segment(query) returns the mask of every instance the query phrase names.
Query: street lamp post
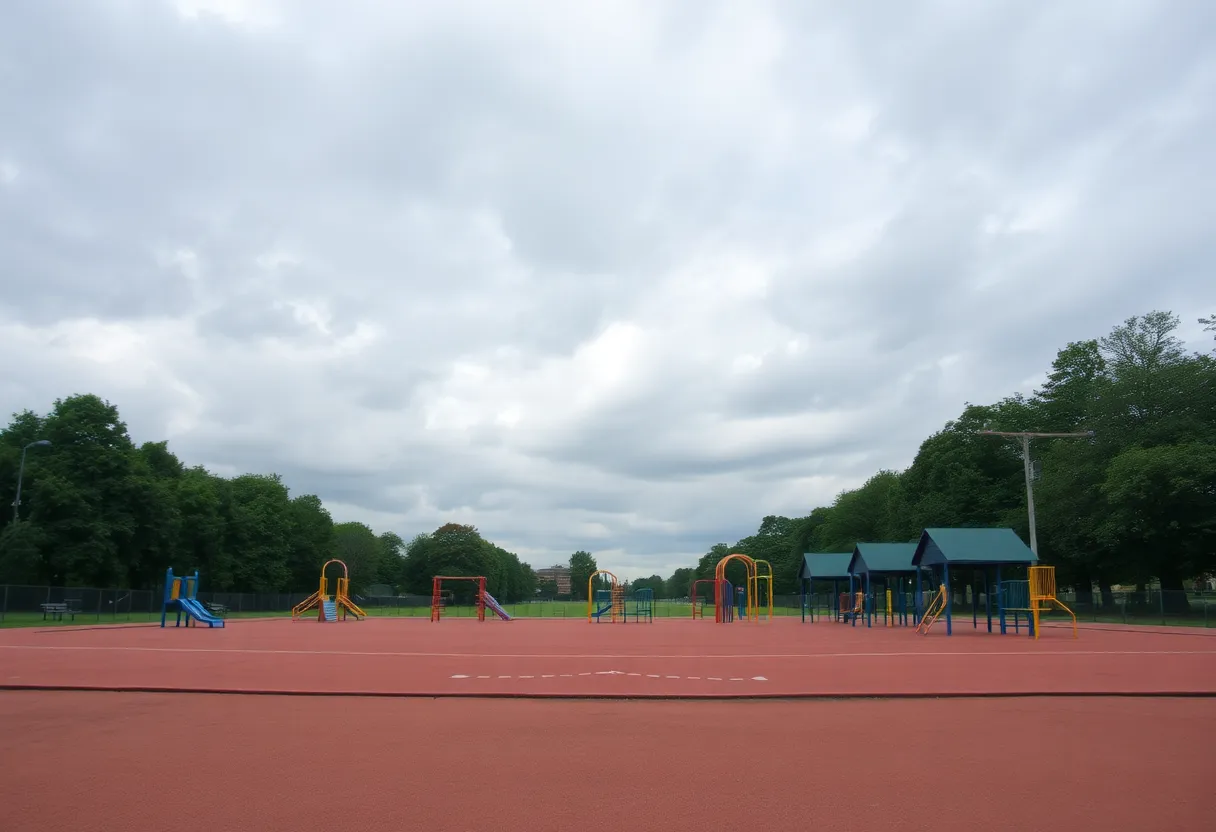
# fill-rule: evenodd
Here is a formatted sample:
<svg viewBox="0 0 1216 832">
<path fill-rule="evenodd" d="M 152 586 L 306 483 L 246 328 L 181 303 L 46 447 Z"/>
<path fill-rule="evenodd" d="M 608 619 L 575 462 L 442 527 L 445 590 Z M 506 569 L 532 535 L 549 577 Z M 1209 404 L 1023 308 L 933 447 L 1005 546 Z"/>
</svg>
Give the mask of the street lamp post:
<svg viewBox="0 0 1216 832">
<path fill-rule="evenodd" d="M 977 431 L 982 435 L 1007 437 L 1020 439 L 1024 464 L 1029 524 L 1030 547 L 1037 561 L 1038 555 L 1034 499 L 1033 494 L 1033 469 L 1030 454 L 1030 440 L 1041 438 L 1091 438 L 1095 435 L 1093 431 L 1064 433 L 1022 432 L 1010 432 L 987 430 Z"/>
<path fill-rule="evenodd" d="M 13 517 L 13 522 L 16 523 L 19 518 L 19 510 L 21 499 L 22 484 L 26 453 L 31 448 L 37 446 L 50 446 L 52 443 L 48 440 L 36 440 L 23 447 L 18 473 L 16 494 L 13 506 L 14 510 Z"/>
</svg>

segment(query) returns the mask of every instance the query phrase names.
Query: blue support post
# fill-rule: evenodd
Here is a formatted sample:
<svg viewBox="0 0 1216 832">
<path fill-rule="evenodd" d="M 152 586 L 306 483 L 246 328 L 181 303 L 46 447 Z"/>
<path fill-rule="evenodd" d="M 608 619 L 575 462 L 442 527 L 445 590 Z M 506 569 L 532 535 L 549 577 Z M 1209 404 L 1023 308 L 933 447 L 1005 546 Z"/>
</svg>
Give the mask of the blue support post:
<svg viewBox="0 0 1216 832">
<path fill-rule="evenodd" d="M 918 625 L 921 619 L 922 599 L 923 588 L 922 585 L 922 570 L 917 566 L 915 573 L 915 583 L 913 599 L 913 610 L 914 616 Z"/>
<path fill-rule="evenodd" d="M 984 580 L 985 607 L 987 624 L 987 632 L 991 635 L 993 627 L 991 600 L 991 587 L 988 580 L 989 576 L 986 567 L 983 574 Z"/>
<path fill-rule="evenodd" d="M 971 575 L 971 579 L 970 586 L 972 594 L 973 625 L 973 629 L 978 629 L 978 595 L 976 591 L 976 572 L 973 568 Z"/>
<path fill-rule="evenodd" d="M 999 623 L 999 628 L 1002 635 L 1006 634 L 1006 619 L 1003 584 L 1000 564 L 996 565 L 996 583 Z"/>
<path fill-rule="evenodd" d="M 870 575 L 869 570 L 865 574 L 865 593 L 863 601 L 863 607 L 867 628 L 872 627 L 873 611 L 873 602 Z"/>
</svg>

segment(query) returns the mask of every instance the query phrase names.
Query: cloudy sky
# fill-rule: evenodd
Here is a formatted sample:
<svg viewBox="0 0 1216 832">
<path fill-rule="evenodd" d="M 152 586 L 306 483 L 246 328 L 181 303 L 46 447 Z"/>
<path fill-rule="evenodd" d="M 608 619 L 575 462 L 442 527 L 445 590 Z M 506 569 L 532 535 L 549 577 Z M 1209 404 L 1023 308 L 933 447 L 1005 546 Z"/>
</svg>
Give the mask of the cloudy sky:
<svg viewBox="0 0 1216 832">
<path fill-rule="evenodd" d="M 450 520 L 469 523 L 539 567 L 584 547 L 624 577 L 667 571 L 753 531 L 764 514 L 801 515 L 881 468 L 907 466 L 920 441 L 963 407 L 1034 387 L 1059 347 L 1157 307 L 1181 314 L 1190 346 L 1209 348 L 1195 318 L 1216 311 L 1212 198 L 1216 167 L 1216 2 L 887 1 L 377 2 L 365 0 L 4 0 L 0 19 L 0 410 L 47 410 L 57 396 L 94 391 L 119 405 L 137 441 L 167 438 L 183 460 L 224 473 L 280 471 L 294 492 L 319 493 L 336 517 L 411 536 Z"/>
</svg>

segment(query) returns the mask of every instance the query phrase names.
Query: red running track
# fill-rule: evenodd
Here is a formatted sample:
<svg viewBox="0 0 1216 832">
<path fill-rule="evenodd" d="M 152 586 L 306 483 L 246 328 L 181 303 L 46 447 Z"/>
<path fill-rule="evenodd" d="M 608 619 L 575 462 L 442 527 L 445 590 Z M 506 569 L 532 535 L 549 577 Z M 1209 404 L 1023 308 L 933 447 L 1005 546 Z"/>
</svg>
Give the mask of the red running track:
<svg viewBox="0 0 1216 832">
<path fill-rule="evenodd" d="M 1117 832 L 1189 832 L 1211 827 L 1211 784 L 1216 778 L 1216 710 L 1208 700 L 1135 699 L 759 702 L 648 701 L 633 702 L 338 699 L 94 693 L 2 692 L 0 698 L 3 828 L 17 832 L 99 829 L 131 831 L 184 828 L 252 832 L 293 829 L 359 829 L 368 832 L 495 830 L 537 832 L 648 830 L 871 830 L 959 832 L 1053 829 Z M 733 738 L 728 752 L 714 746 L 707 732 L 718 724 Z"/>
<path fill-rule="evenodd" d="M 1216 694 L 1216 633 L 1084 630 L 1076 641 L 1066 629 L 1049 629 L 1037 643 L 1023 636 L 998 636 L 959 627 L 951 638 L 937 632 L 922 637 L 910 629 L 857 628 L 831 623 L 806 624 L 780 619 L 770 624 L 659 621 L 649 625 L 594 625 L 583 622 L 520 620 L 509 622 L 441 621 L 375 619 L 328 624 L 290 620 L 232 621 L 225 629 L 137 627 L 14 629 L 0 631 L 0 688 L 53 688 L 450 696 L 457 695 L 675 697 L 1086 694 Z"/>
</svg>

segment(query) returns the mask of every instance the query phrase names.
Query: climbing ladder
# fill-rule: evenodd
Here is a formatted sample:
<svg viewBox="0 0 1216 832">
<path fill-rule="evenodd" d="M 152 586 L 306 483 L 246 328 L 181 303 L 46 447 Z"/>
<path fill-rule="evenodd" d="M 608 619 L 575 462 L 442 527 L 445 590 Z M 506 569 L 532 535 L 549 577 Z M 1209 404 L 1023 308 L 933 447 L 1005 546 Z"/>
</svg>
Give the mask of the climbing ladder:
<svg viewBox="0 0 1216 832">
<path fill-rule="evenodd" d="M 931 600 L 925 613 L 917 627 L 917 632 L 927 634 L 936 621 L 945 610 L 948 602 L 948 593 L 946 585 L 942 584 Z"/>
<path fill-rule="evenodd" d="M 337 621 L 337 605 L 335 601 L 327 599 L 322 602 L 323 617 L 325 621 Z"/>
<path fill-rule="evenodd" d="M 1076 617 L 1071 609 L 1058 600 L 1056 596 L 1055 566 L 1033 566 L 1028 568 L 1029 586 L 1029 598 L 1034 625 L 1033 637 L 1037 640 L 1040 632 L 1040 613 L 1052 611 L 1053 605 L 1069 615 L 1072 621 L 1073 638 L 1078 638 Z"/>
</svg>

